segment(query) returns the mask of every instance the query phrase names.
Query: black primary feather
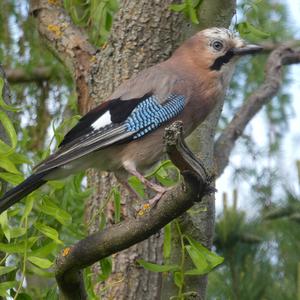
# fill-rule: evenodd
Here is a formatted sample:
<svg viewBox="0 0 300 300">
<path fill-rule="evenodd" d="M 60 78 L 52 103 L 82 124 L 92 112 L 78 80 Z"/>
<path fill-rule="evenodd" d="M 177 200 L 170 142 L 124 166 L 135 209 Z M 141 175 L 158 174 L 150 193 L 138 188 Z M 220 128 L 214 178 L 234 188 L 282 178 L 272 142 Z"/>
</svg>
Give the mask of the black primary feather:
<svg viewBox="0 0 300 300">
<path fill-rule="evenodd" d="M 137 105 L 139 103 L 143 101 L 152 95 L 149 93 L 140 98 L 136 98 L 127 100 L 114 99 L 106 101 L 90 111 L 80 119 L 78 123 L 66 134 L 63 140 L 58 147 L 64 146 L 71 142 L 77 138 L 86 134 L 94 130 L 91 126 L 93 123 L 108 111 L 110 112 L 111 119 L 112 123 L 123 123 Z"/>
<path fill-rule="evenodd" d="M 45 173 L 40 173 L 38 174 L 34 174 L 29 177 L 20 184 L 3 195 L 0 199 L 0 213 L 1 213 L 20 200 L 29 194 L 33 191 L 41 186 L 47 182 L 42 178 L 45 176 Z"/>
</svg>

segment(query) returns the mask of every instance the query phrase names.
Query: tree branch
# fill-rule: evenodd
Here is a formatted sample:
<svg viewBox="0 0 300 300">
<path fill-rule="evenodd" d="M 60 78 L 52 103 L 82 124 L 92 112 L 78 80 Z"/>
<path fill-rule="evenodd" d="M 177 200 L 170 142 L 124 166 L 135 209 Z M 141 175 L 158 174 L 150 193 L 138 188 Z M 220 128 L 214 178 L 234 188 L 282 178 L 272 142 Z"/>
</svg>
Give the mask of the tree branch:
<svg viewBox="0 0 300 300">
<path fill-rule="evenodd" d="M 59 80 L 60 78 L 59 73 L 58 75 L 55 71 L 54 73 L 51 68 L 43 66 L 42 66 L 31 69 L 29 71 L 22 68 L 5 68 L 5 71 L 7 76 L 7 80 L 8 80 L 10 84 L 15 84 L 33 82 L 39 82 L 51 80 Z"/>
<path fill-rule="evenodd" d="M 289 45 L 282 45 L 272 52 L 267 60 L 265 73 L 266 73 L 264 82 L 248 99 L 241 107 L 215 143 L 214 151 L 217 173 L 218 177 L 221 175 L 228 163 L 230 155 L 237 139 L 241 136 L 246 126 L 256 114 L 260 111 L 263 106 L 267 104 L 278 91 L 282 82 L 282 67 L 289 64 L 300 63 L 300 51 L 291 49 Z"/>
<path fill-rule="evenodd" d="M 101 259 L 131 246 L 146 239 L 155 233 L 175 218 L 182 214 L 192 206 L 195 201 L 200 201 L 204 195 L 210 192 L 207 187 L 205 174 L 201 165 L 188 149 L 184 142 L 182 134 L 182 122 L 176 122 L 166 129 L 165 137 L 165 141 L 167 152 L 176 166 L 180 168 L 181 173 L 184 178 L 184 186 L 180 184 L 170 192 L 164 195 L 157 205 L 144 215 L 129 219 L 94 234 L 80 241 L 73 246 L 63 251 L 58 258 L 56 264 L 56 277 L 60 290 L 60 295 L 61 299 L 86 299 L 86 296 L 81 273 L 82 269 L 93 264 Z"/>
<path fill-rule="evenodd" d="M 283 43 L 273 42 L 267 41 L 269 42 L 263 42 L 260 44 L 263 48 L 263 52 L 268 53 L 269 53 L 274 50 L 282 46 Z M 289 40 L 284 42 L 284 45 L 291 48 L 299 47 L 300 45 L 300 40 Z"/>
<path fill-rule="evenodd" d="M 92 63 L 93 56 L 96 52 L 95 48 L 88 42 L 88 36 L 81 30 L 73 24 L 69 16 L 62 7 L 61 1 L 35 0 L 31 0 L 30 12 L 37 19 L 39 33 L 47 43 L 49 47 L 68 68 L 75 80 L 78 94 L 79 107 L 85 107 L 80 103 L 89 101 L 88 86 L 88 80 L 89 70 Z"/>
</svg>

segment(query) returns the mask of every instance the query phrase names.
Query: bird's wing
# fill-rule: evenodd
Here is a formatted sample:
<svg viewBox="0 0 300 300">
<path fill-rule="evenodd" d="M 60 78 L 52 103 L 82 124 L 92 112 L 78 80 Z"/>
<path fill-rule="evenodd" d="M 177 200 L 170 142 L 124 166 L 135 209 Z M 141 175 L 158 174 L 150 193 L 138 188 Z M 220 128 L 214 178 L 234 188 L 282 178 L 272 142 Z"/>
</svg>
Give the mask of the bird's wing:
<svg viewBox="0 0 300 300">
<path fill-rule="evenodd" d="M 51 156 L 36 167 L 35 171 L 38 173 L 46 171 L 62 166 L 88 154 L 112 145 L 127 142 L 141 138 L 175 117 L 184 109 L 185 99 L 184 95 L 171 94 L 163 100 L 152 94 L 147 94 L 142 97 L 128 100 L 113 99 L 105 102 L 82 117 L 78 123 L 65 137 L 59 147 L 58 151 Z"/>
</svg>

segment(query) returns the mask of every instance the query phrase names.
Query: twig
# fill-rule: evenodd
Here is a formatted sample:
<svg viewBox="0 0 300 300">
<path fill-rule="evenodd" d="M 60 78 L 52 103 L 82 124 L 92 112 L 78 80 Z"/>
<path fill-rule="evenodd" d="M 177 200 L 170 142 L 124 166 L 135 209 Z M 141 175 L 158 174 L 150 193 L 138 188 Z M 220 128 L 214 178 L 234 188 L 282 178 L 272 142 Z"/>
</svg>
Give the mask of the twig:
<svg viewBox="0 0 300 300">
<path fill-rule="evenodd" d="M 217 170 L 217 175 L 220 176 L 228 164 L 229 157 L 237 139 L 241 136 L 244 130 L 247 125 L 255 115 L 255 114 L 259 112 L 263 106 L 267 104 L 278 91 L 282 82 L 282 67 L 285 65 L 300 63 L 300 52 L 292 49 L 286 45 L 282 45 L 272 52 L 267 60 L 266 69 L 265 81 L 248 99 L 241 107 L 215 143 L 214 152 Z"/>
<path fill-rule="evenodd" d="M 33 82 L 39 82 L 51 80 L 56 81 L 60 79 L 61 77 L 49 67 L 41 66 L 28 70 L 21 68 L 5 68 L 5 72 L 8 80 L 10 84 L 15 84 Z"/>
<path fill-rule="evenodd" d="M 184 147 L 176 147 L 180 144 L 184 144 L 182 134 L 182 122 L 176 122 L 166 130 L 165 141 L 167 152 L 172 153 L 171 157 L 174 164 L 179 167 L 184 180 L 184 185 L 179 185 L 163 196 L 156 206 L 143 216 L 126 220 L 94 234 L 80 241 L 73 246 L 63 251 L 57 259 L 56 266 L 56 279 L 60 289 L 60 299 L 86 299 L 86 295 L 81 272 L 83 268 L 89 266 L 103 258 L 129 247 L 148 238 L 172 220 L 182 214 L 193 205 L 195 201 L 200 201 L 207 192 L 205 180 L 201 175 L 203 171 L 194 164 L 195 158 L 191 152 L 186 152 Z"/>
</svg>

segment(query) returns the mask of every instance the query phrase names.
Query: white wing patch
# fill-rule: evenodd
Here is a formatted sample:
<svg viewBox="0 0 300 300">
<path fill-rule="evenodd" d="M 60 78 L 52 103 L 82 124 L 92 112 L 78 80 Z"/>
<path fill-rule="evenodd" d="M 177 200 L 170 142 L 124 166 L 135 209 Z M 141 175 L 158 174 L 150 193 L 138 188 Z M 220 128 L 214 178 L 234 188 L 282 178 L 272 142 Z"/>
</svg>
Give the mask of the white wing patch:
<svg viewBox="0 0 300 300">
<path fill-rule="evenodd" d="M 101 128 L 106 126 L 107 125 L 111 124 L 111 116 L 109 111 L 108 111 L 105 113 L 93 123 L 91 124 L 91 128 L 92 126 L 94 130 L 97 130 Z"/>
</svg>

